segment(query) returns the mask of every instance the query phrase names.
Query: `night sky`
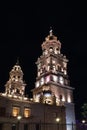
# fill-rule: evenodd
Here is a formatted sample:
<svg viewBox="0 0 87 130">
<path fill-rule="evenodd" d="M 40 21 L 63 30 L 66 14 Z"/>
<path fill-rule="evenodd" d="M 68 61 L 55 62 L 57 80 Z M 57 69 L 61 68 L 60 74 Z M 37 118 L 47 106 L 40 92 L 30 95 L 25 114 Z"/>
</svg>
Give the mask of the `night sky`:
<svg viewBox="0 0 87 130">
<path fill-rule="evenodd" d="M 18 56 L 19 58 L 19 62 L 24 74 L 24 79 L 27 85 L 26 88 L 26 94 L 29 94 L 29 98 L 32 95 L 30 91 L 33 87 L 34 88 L 36 76 L 37 69 L 35 63 L 38 57 L 42 54 L 41 45 L 45 38 L 49 33 L 50 28 L 51 26 L 53 30 L 53 34 L 56 35 L 62 44 L 62 47 L 61 52 L 69 59 L 68 68 L 68 73 L 70 81 L 71 86 L 75 88 L 74 93 L 74 98 L 76 113 L 76 119 L 80 118 L 80 110 L 83 103 L 87 102 L 87 89 L 86 91 L 87 83 L 87 60 L 87 56 L 86 58 L 87 52 L 87 46 L 86 48 L 87 42 L 87 17 L 86 4 L 79 1 L 77 3 L 73 1 L 74 2 L 66 2 L 60 1 L 62 2 L 55 1 L 51 2 L 51 1 L 47 2 L 43 1 L 39 2 L 32 1 L 31 3 L 21 3 L 20 6 L 12 6 L 7 8 L 3 8 L 0 14 L 0 91 L 3 92 L 5 88 L 4 86 L 9 78 L 9 73 L 12 68 L 16 63 L 17 59 Z"/>
</svg>

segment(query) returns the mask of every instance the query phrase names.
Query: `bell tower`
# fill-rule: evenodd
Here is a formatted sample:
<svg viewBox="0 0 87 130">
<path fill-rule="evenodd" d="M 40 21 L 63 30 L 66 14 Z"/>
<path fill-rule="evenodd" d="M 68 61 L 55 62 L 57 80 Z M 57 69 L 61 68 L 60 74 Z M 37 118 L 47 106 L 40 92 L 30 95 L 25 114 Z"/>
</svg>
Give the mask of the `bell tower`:
<svg viewBox="0 0 87 130">
<path fill-rule="evenodd" d="M 36 63 L 37 67 L 37 74 L 35 86 L 35 89 L 33 89 L 33 94 L 34 100 L 39 103 L 43 96 L 43 100 L 41 100 L 43 103 L 46 102 L 49 104 L 52 104 L 57 103 L 55 104 L 60 105 L 60 103 L 68 102 L 73 102 L 73 96 L 72 92 L 73 88 L 70 85 L 70 83 L 67 72 L 67 65 L 68 59 L 62 54 L 61 53 L 61 44 L 59 40 L 57 40 L 57 37 L 53 35 L 53 33 L 51 29 L 49 33 L 49 34 L 45 39 L 45 40 L 42 45 L 42 49 L 43 53 L 38 59 Z"/>
<path fill-rule="evenodd" d="M 61 105 L 65 105 L 66 109 L 66 123 L 75 123 L 75 114 L 74 110 L 73 95 L 73 89 L 75 89 L 71 87 L 70 84 L 69 78 L 67 72 L 67 66 L 68 60 L 65 55 L 64 56 L 61 52 L 61 43 L 55 35 L 53 35 L 53 33 L 52 29 L 51 29 L 48 36 L 46 37 L 44 42 L 42 44 L 42 55 L 38 58 L 36 63 L 37 67 L 37 75 L 35 84 L 35 88 L 32 90 L 33 94 L 33 98 L 35 102 L 39 102 L 46 103 L 51 105 L 55 104 L 59 106 Z"/>
<path fill-rule="evenodd" d="M 5 93 L 6 95 L 10 95 L 14 97 L 14 96 L 23 97 L 24 97 L 25 87 L 26 85 L 23 80 L 23 73 L 19 64 L 19 61 L 17 61 L 16 65 L 14 65 L 12 70 L 10 71 L 9 75 L 10 75 L 9 79 L 5 85 Z"/>
</svg>

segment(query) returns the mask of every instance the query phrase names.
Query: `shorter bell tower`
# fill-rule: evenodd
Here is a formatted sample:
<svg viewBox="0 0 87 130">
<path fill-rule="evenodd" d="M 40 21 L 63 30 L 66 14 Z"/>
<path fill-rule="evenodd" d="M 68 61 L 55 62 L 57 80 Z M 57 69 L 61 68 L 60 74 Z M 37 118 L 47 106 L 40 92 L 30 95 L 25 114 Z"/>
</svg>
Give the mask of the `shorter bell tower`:
<svg viewBox="0 0 87 130">
<path fill-rule="evenodd" d="M 23 73 L 19 64 L 19 61 L 17 61 L 16 65 L 14 65 L 12 70 L 10 71 L 9 76 L 10 74 L 9 79 L 5 85 L 5 93 L 6 95 L 10 95 L 14 97 L 15 96 L 24 97 L 25 89 L 26 84 L 24 83 L 23 78 Z"/>
</svg>

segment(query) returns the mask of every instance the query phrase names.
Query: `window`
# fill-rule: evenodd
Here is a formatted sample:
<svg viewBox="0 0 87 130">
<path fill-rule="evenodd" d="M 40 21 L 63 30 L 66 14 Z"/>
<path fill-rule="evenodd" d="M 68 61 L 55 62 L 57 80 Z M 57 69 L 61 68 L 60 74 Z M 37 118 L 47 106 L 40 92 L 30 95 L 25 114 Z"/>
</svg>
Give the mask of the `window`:
<svg viewBox="0 0 87 130">
<path fill-rule="evenodd" d="M 24 130 L 28 130 L 28 124 L 24 124 Z"/>
<path fill-rule="evenodd" d="M 64 84 L 64 80 L 62 76 L 59 77 L 59 82 L 62 84 Z"/>
<path fill-rule="evenodd" d="M 52 46 L 51 48 L 50 46 L 49 51 L 52 52 L 53 50 Z"/>
<path fill-rule="evenodd" d="M 47 84 L 50 80 L 50 76 L 47 76 L 46 78 L 46 82 Z"/>
<path fill-rule="evenodd" d="M 31 113 L 31 110 L 28 108 L 24 108 L 24 117 L 26 118 L 30 117 Z"/>
<path fill-rule="evenodd" d="M 55 75 L 53 75 L 53 81 L 56 82 L 58 81 L 58 77 Z"/>
<path fill-rule="evenodd" d="M 48 53 L 47 49 L 46 51 L 45 49 L 44 54 L 47 55 Z"/>
<path fill-rule="evenodd" d="M 36 82 L 36 87 L 39 87 L 39 81 Z"/>
<path fill-rule="evenodd" d="M 13 107 L 12 113 L 12 117 L 13 116 L 15 117 L 19 115 L 20 109 L 19 107 Z"/>
<path fill-rule="evenodd" d="M 12 130 L 16 130 L 16 124 L 12 124 Z"/>
<path fill-rule="evenodd" d="M 44 83 L 44 78 L 42 77 L 40 82 L 42 86 Z"/>
<path fill-rule="evenodd" d="M 39 124 L 36 124 L 36 129 L 34 130 L 40 130 L 40 128 Z"/>
<path fill-rule="evenodd" d="M 20 78 L 20 76 L 17 77 Z"/>
<path fill-rule="evenodd" d="M 54 60 L 52 60 L 52 62 L 54 65 L 56 61 Z"/>
<path fill-rule="evenodd" d="M 50 70 L 50 66 L 48 64 L 47 69 L 48 72 Z"/>
<path fill-rule="evenodd" d="M 6 108 L 4 107 L 0 107 L 0 116 L 5 116 L 6 110 Z"/>
<path fill-rule="evenodd" d="M 53 65 L 53 66 L 53 70 L 55 73 L 56 69 L 55 65 Z"/>
</svg>

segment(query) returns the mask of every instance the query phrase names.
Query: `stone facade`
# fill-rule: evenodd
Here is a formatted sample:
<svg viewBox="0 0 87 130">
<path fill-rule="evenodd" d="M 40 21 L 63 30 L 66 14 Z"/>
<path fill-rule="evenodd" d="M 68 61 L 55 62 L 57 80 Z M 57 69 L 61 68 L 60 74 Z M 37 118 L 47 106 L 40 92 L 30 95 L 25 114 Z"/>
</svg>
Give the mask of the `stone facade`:
<svg viewBox="0 0 87 130">
<path fill-rule="evenodd" d="M 31 90 L 33 94 L 33 98 L 31 99 L 26 97 L 25 94 L 25 90 L 26 84 L 23 79 L 23 72 L 19 64 L 19 61 L 17 61 L 16 66 L 15 64 L 9 74 L 9 80 L 6 82 L 5 87 L 5 91 L 4 93 L 0 93 L 0 130 L 8 130 L 6 129 L 13 130 L 52 130 L 72 130 L 72 125 L 70 124 L 75 124 L 75 114 L 74 110 L 73 93 L 74 88 L 71 87 L 70 84 L 69 78 L 67 72 L 67 66 L 68 60 L 65 55 L 64 56 L 61 52 L 61 42 L 56 38 L 58 37 L 54 36 L 52 30 L 50 30 L 49 34 L 45 39 L 45 40 L 42 44 L 42 55 L 38 58 L 36 63 L 37 67 L 37 75 L 35 85 L 35 89 Z M 73 128 L 73 130 L 75 130 L 75 128 Z"/>
<path fill-rule="evenodd" d="M 15 99 L 11 97 L 10 98 L 8 97 L 0 96 L 0 126 L 1 126 L 0 130 L 8 130 L 6 129 L 13 130 L 17 130 L 19 126 L 19 130 L 30 130 L 28 129 L 31 128 L 31 130 L 37 130 L 37 124 L 41 125 L 42 129 L 39 128 L 39 130 L 43 130 L 44 128 L 44 124 L 49 124 L 50 127 L 47 126 L 49 125 L 46 125 L 47 129 L 48 130 L 54 129 L 55 130 L 57 129 L 57 124 L 56 119 L 58 118 L 60 119 L 60 123 L 65 124 L 66 121 L 65 116 L 66 118 L 65 112 L 65 108 L 64 106 L 60 106 L 52 105 L 53 106 L 46 104 L 38 103 L 34 103 L 28 100 L 30 99 L 27 99 L 26 101 L 18 99 Z M 21 116 L 20 123 L 18 126 L 18 122 L 19 124 L 18 116 Z M 16 114 L 17 109 L 20 109 L 19 110 L 18 112 L 17 115 Z M 63 130 L 66 130 L 66 127 L 64 126 Z M 29 110 L 29 114 L 28 111 L 26 111 L 26 109 Z M 61 126 L 60 125 L 60 130 L 61 130 Z M 52 123 L 53 125 L 51 128 Z M 16 109 L 14 109 L 15 107 Z M 26 128 L 27 125 L 27 129 Z"/>
</svg>

